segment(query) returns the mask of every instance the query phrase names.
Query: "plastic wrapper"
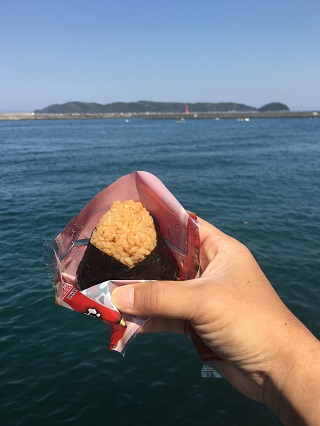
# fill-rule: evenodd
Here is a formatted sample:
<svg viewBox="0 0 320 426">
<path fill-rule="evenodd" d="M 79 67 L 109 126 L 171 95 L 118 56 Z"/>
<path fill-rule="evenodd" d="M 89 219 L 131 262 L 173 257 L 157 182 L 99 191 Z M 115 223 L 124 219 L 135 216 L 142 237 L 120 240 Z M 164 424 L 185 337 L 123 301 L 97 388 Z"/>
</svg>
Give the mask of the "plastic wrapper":
<svg viewBox="0 0 320 426">
<path fill-rule="evenodd" d="M 94 197 L 77 216 L 72 219 L 53 242 L 44 241 L 46 265 L 55 289 L 55 300 L 57 304 L 81 313 L 97 317 L 113 327 L 110 339 L 110 349 L 124 354 L 127 345 L 147 318 L 121 314 L 111 301 L 111 294 L 115 287 L 138 281 L 109 279 L 80 291 L 77 281 L 77 270 L 89 242 L 90 237 L 100 218 L 107 212 L 114 201 L 123 201 L 127 200 L 140 201 L 143 205 L 158 222 L 161 235 L 168 246 L 177 263 L 179 269 L 178 280 L 188 280 L 196 277 L 199 270 L 199 239 L 198 224 L 195 215 L 187 212 L 157 177 L 147 172 L 138 171 L 122 177 Z"/>
<path fill-rule="evenodd" d="M 112 328 L 110 339 L 109 349 L 117 351 L 123 355 L 128 344 L 135 336 L 138 330 L 148 318 L 133 316 L 120 313 L 111 300 L 112 291 L 118 286 L 141 281 L 150 281 L 150 279 L 129 280 L 109 279 L 84 289 L 80 290 L 77 280 L 77 270 L 87 248 L 93 231 L 100 219 L 110 208 L 114 201 L 123 201 L 127 200 L 140 201 L 156 221 L 156 227 L 172 254 L 178 267 L 177 280 L 190 280 L 198 277 L 199 271 L 199 230 L 196 214 L 186 211 L 183 207 L 157 177 L 147 172 L 138 171 L 122 177 L 94 197 L 83 209 L 79 214 L 72 219 L 53 242 L 44 241 L 44 253 L 47 270 L 54 286 L 56 303 L 66 308 L 100 319 Z M 187 332 L 203 362 L 202 377 L 223 377 L 215 370 L 221 359 L 207 347 L 194 330 L 190 323 L 187 323 Z"/>
</svg>

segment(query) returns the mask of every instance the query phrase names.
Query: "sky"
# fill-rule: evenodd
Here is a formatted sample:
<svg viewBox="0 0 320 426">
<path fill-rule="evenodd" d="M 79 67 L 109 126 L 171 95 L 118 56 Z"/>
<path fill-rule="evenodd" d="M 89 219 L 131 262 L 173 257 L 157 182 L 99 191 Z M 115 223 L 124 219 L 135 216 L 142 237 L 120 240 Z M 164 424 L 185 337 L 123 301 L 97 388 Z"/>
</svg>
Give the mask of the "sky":
<svg viewBox="0 0 320 426">
<path fill-rule="evenodd" d="M 142 100 L 170 102 L 235 102 L 258 107 L 274 101 L 285 103 L 292 110 L 320 110 L 320 0 L 314 0 L 89 0 L 0 0 L 0 112 L 31 111 L 54 104 L 72 101 L 95 102 L 106 104 L 113 102 L 132 102 Z"/>
</svg>

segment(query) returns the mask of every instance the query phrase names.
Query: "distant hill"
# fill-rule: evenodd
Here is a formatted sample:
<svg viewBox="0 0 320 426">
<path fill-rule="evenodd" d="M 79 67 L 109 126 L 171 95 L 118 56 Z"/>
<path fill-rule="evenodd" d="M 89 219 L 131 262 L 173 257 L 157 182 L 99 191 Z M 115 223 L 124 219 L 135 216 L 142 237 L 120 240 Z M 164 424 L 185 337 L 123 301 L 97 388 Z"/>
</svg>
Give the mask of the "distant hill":
<svg viewBox="0 0 320 426">
<path fill-rule="evenodd" d="M 97 114 L 120 113 L 144 113 L 148 112 L 155 113 L 181 113 L 185 112 L 185 107 L 186 103 L 170 102 L 164 102 L 142 101 L 124 103 L 126 102 L 119 102 L 107 104 L 80 102 L 75 101 L 62 104 L 57 104 L 51 105 L 43 109 L 34 111 L 35 114 Z M 188 108 L 190 113 L 205 112 L 239 112 L 262 111 L 289 111 L 289 108 L 284 104 L 272 102 L 259 109 L 239 103 L 200 103 L 188 103 Z"/>
<path fill-rule="evenodd" d="M 286 111 L 290 111 L 287 105 L 277 102 L 272 102 L 274 103 L 269 103 L 266 105 L 260 108 L 259 111 L 264 112 L 269 112 Z"/>
</svg>

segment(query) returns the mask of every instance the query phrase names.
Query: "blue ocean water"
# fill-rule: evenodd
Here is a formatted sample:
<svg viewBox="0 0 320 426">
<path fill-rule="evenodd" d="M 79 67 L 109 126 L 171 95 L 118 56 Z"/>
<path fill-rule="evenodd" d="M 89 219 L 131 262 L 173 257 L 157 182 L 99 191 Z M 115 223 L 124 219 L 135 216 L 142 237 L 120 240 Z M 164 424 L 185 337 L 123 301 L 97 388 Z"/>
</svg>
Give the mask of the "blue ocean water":
<svg viewBox="0 0 320 426">
<path fill-rule="evenodd" d="M 184 336 L 166 335 L 138 336 L 128 348 L 125 358 L 108 350 L 109 330 L 99 320 L 76 313 L 54 304 L 54 292 L 46 273 L 42 253 L 42 239 L 53 239 L 94 195 L 120 177 L 135 170 L 146 170 L 158 176 L 185 208 L 191 210 L 248 245 L 277 291 L 289 307 L 319 338 L 320 334 L 320 119 L 252 119 L 248 123 L 232 120 L 187 120 L 184 124 L 171 120 L 86 120 L 0 121 L 0 230 L 2 242 L 0 249 L 0 366 L 1 423 L 5 425 L 69 424 L 122 425 L 201 425 L 205 423 L 221 425 L 276 425 L 280 423 L 267 408 L 242 396 L 223 379 L 212 380 L 200 378 L 201 363 L 191 342 Z"/>
</svg>

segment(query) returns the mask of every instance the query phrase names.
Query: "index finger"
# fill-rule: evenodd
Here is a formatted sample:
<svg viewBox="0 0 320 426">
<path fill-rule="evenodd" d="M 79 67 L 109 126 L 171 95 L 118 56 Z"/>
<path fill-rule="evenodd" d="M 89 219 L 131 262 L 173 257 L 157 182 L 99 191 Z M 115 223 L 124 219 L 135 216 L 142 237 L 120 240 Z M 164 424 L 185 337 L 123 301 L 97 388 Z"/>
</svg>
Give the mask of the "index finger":
<svg viewBox="0 0 320 426">
<path fill-rule="evenodd" d="M 216 227 L 202 218 L 198 217 L 199 226 L 200 242 L 200 261 L 201 269 L 204 270 L 210 262 L 217 254 L 222 244 L 230 237 L 221 231 Z"/>
</svg>

